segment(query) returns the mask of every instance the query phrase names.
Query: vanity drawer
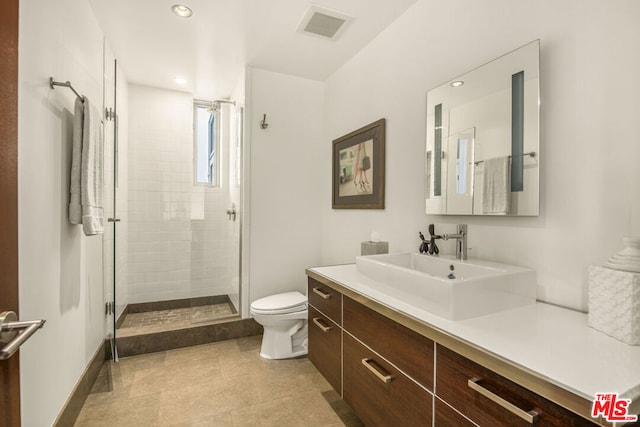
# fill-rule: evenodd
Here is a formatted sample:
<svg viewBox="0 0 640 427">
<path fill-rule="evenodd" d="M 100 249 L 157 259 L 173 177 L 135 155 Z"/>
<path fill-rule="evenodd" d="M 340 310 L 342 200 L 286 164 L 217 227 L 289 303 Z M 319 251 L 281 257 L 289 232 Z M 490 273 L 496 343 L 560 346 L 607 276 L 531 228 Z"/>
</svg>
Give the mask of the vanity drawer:
<svg viewBox="0 0 640 427">
<path fill-rule="evenodd" d="M 338 393 L 342 395 L 342 373 L 341 369 L 342 343 L 342 332 L 341 328 L 328 318 L 311 306 L 308 307 L 308 359 L 315 365 L 318 370 Z"/>
<path fill-rule="evenodd" d="M 437 397 L 435 400 L 435 421 L 434 425 L 437 427 L 475 427 L 475 424 L 470 421 Z"/>
<path fill-rule="evenodd" d="M 343 336 L 344 352 L 344 367 L 343 398 L 367 427 L 384 426 L 432 426 L 432 395 L 392 366 L 381 357 L 364 346 L 348 334 L 344 332 Z"/>
<path fill-rule="evenodd" d="M 436 354 L 437 365 L 436 395 L 480 426 L 525 426 L 534 425 L 539 427 L 550 426 L 594 426 L 595 424 L 518 385 L 438 344 Z M 537 420 L 525 421 L 526 417 L 537 414 Z M 502 406 L 494 400 L 502 400 Z M 511 405 L 511 409 L 506 409 L 503 405 L 507 406 Z"/>
<path fill-rule="evenodd" d="M 390 319 L 385 317 L 346 296 L 343 299 L 344 320 L 343 325 L 345 330 L 357 337 L 368 346 L 388 360 L 392 361 L 397 367 L 429 390 L 433 390 L 434 342 Z"/>
<path fill-rule="evenodd" d="M 340 325 L 342 324 L 342 294 L 328 286 L 324 285 L 317 281 L 311 278 L 308 278 L 308 290 L 307 294 L 309 303 L 310 304 Z"/>
</svg>

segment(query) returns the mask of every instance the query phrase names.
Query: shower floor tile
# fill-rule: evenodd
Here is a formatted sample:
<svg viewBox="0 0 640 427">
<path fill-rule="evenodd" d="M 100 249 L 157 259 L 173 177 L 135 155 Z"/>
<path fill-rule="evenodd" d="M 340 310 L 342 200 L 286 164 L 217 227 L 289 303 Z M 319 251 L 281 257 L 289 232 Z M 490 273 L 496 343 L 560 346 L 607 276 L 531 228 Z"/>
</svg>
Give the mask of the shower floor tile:
<svg viewBox="0 0 640 427">
<path fill-rule="evenodd" d="M 164 310 L 153 311 L 138 313 L 128 313 L 117 331 L 117 336 L 128 336 L 154 332 L 160 332 L 168 330 L 181 329 L 196 324 L 214 321 L 238 315 L 231 303 L 216 304 Z"/>
<path fill-rule="evenodd" d="M 121 358 L 119 363 L 106 362 L 76 422 L 76 426 L 192 426 L 269 427 L 274 426 L 336 427 L 341 426 L 356 427 L 362 424 L 306 357 L 284 360 L 264 360 L 259 355 L 261 335 L 143 355 Z"/>
</svg>

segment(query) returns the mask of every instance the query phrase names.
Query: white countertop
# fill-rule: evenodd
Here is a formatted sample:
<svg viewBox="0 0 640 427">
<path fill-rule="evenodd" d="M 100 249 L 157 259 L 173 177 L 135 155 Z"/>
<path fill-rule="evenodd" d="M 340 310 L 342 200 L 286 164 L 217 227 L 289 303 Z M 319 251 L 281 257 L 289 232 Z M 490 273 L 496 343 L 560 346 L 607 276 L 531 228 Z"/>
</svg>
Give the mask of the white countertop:
<svg viewBox="0 0 640 427">
<path fill-rule="evenodd" d="M 582 313 L 539 302 L 526 306 L 493 314 L 460 321 L 450 321 L 395 299 L 368 286 L 373 280 L 357 272 L 355 264 L 310 268 L 314 272 L 342 286 L 402 313 L 410 316 L 523 368 L 589 401 L 593 401 L 596 393 L 618 392 L 621 397 L 632 399 L 631 413 L 640 412 L 640 346 L 630 346 L 587 326 L 587 315 Z"/>
</svg>

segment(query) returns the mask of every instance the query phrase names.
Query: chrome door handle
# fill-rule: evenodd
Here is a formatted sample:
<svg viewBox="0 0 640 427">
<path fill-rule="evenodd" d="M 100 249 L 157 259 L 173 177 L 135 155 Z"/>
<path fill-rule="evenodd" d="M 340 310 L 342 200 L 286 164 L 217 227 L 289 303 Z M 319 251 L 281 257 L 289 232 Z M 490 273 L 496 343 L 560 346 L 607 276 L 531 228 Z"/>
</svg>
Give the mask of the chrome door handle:
<svg viewBox="0 0 640 427">
<path fill-rule="evenodd" d="M 43 326 L 46 321 L 44 319 L 32 321 L 17 321 L 17 315 L 11 311 L 0 313 L 0 342 L 6 344 L 0 351 L 0 360 L 5 360 L 11 357 L 25 341 L 39 329 Z M 21 328 L 22 332 L 18 332 Z"/>
</svg>

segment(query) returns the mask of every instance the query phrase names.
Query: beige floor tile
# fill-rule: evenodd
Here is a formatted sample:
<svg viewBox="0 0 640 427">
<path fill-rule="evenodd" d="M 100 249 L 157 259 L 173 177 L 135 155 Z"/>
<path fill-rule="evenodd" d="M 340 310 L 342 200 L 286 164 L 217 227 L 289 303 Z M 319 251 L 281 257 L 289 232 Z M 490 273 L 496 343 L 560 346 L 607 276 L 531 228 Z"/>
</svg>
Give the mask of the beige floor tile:
<svg viewBox="0 0 640 427">
<path fill-rule="evenodd" d="M 187 421 L 180 421 L 174 424 L 168 425 L 171 427 L 234 427 L 233 420 L 231 413 L 224 413 L 215 415 Z"/>
<path fill-rule="evenodd" d="M 159 394 L 154 394 L 136 398 L 130 398 L 126 397 L 93 404 L 85 404 L 76 422 L 75 426 L 100 426 L 104 425 L 115 426 L 132 426 L 155 425 L 157 421 L 159 406 Z"/>
<path fill-rule="evenodd" d="M 202 383 L 206 383 L 214 381 L 220 377 L 220 369 L 216 359 L 212 358 L 190 363 L 177 364 L 169 367 L 163 365 L 155 368 L 143 370 L 134 374 L 133 381 L 130 390 L 129 396 L 133 397 L 165 391 L 189 387 Z"/>
<path fill-rule="evenodd" d="M 333 424 L 340 424 L 341 420 L 333 411 L 330 406 L 318 392 L 307 392 L 290 395 L 259 404 L 247 409 L 234 411 L 234 426 L 288 427 L 322 427 Z"/>
<path fill-rule="evenodd" d="M 335 426 L 362 427 L 359 421 L 306 357 L 284 360 L 265 360 L 258 355 L 262 337 L 251 337 L 150 354 L 123 358 L 116 365 L 108 361 L 100 375 L 76 422 L 76 426 L 137 426 L 276 427 L 298 426 L 311 427 L 328 427 Z"/>
<path fill-rule="evenodd" d="M 244 382 L 220 377 L 204 383 L 163 392 L 160 399 L 159 425 L 171 425 L 183 421 L 191 421 L 222 414 L 248 406 L 257 401 L 258 395 L 256 390 L 247 386 Z"/>
</svg>

